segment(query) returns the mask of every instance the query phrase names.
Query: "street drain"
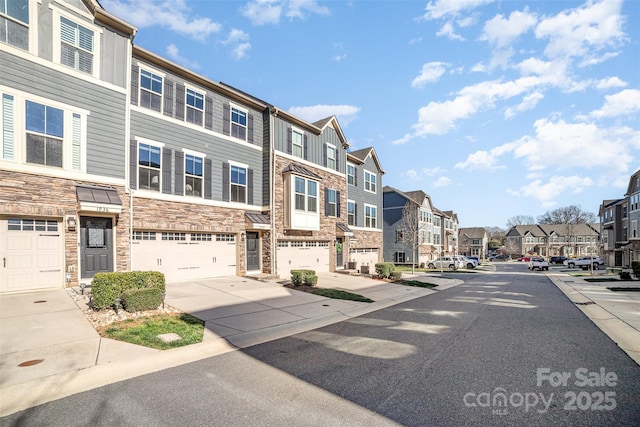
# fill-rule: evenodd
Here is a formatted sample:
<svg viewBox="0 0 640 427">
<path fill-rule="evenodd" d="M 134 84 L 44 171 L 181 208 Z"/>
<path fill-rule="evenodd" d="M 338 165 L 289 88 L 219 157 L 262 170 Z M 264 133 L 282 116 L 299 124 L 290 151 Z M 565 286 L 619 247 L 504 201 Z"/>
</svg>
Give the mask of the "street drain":
<svg viewBox="0 0 640 427">
<path fill-rule="evenodd" d="M 36 365 L 44 361 L 44 359 L 33 359 L 35 360 L 31 360 L 23 362 L 18 365 L 20 367 L 28 367 Z"/>
<path fill-rule="evenodd" d="M 38 300 L 33 302 L 36 304 L 41 303 L 45 303 L 48 301 L 44 300 Z"/>
<path fill-rule="evenodd" d="M 588 301 L 586 302 L 577 302 L 574 304 L 579 305 L 591 305 L 596 303 L 592 301 Z"/>
<path fill-rule="evenodd" d="M 331 305 L 327 304 L 323 304 L 322 306 L 328 307 Z"/>
</svg>

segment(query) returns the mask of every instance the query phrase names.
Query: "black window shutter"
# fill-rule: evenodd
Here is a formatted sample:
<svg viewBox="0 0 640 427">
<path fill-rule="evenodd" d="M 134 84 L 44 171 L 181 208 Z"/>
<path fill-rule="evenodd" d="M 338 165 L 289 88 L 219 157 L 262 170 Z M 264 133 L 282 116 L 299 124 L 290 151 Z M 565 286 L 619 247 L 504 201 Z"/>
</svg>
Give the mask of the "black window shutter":
<svg viewBox="0 0 640 427">
<path fill-rule="evenodd" d="M 184 153 L 180 151 L 176 151 L 175 156 L 175 190 L 174 194 L 180 195 L 184 195 Z"/>
<path fill-rule="evenodd" d="M 323 144 L 323 166 L 327 167 L 327 145 L 325 144 Z"/>
<path fill-rule="evenodd" d="M 254 119 L 253 115 L 249 114 L 248 117 L 248 125 L 247 123 L 248 129 L 248 136 L 247 140 L 250 144 L 254 142 L 254 134 L 253 136 L 254 128 Z"/>
<path fill-rule="evenodd" d="M 139 78 L 139 67 L 133 64 L 131 72 L 131 104 L 138 105 L 138 98 Z"/>
<path fill-rule="evenodd" d="M 185 110 L 185 89 L 184 85 L 180 84 L 176 84 L 176 93 L 175 100 L 176 106 L 175 117 L 180 120 L 184 120 Z"/>
<path fill-rule="evenodd" d="M 324 206 L 325 216 L 328 216 L 329 210 L 329 199 L 328 195 L 329 193 L 329 189 L 325 187 L 324 196 L 325 201 Z"/>
<path fill-rule="evenodd" d="M 247 174 L 247 204 L 252 205 L 254 201 L 253 198 L 254 185 L 253 180 L 253 171 L 252 169 L 248 169 Z"/>
<path fill-rule="evenodd" d="M 212 199 L 212 159 L 205 159 L 204 180 L 204 199 Z"/>
<path fill-rule="evenodd" d="M 305 133 L 303 137 L 303 158 L 306 160 L 308 160 L 308 135 Z"/>
<path fill-rule="evenodd" d="M 230 201 L 230 168 L 229 163 L 224 162 L 226 163 L 223 163 L 222 189 L 222 193 L 223 201 Z"/>
<path fill-rule="evenodd" d="M 354 226 L 357 226 L 358 224 L 358 220 L 357 222 L 358 217 L 357 212 L 358 214 L 357 203 L 354 203 Z"/>
<path fill-rule="evenodd" d="M 338 191 L 336 191 L 336 216 L 339 217 L 340 217 L 341 202 L 340 199 L 340 192 Z"/>
<path fill-rule="evenodd" d="M 173 116 L 173 110 L 174 90 L 173 81 L 165 78 L 164 85 L 164 114 L 169 116 Z"/>
<path fill-rule="evenodd" d="M 356 167 L 354 167 L 354 186 L 357 186 L 358 178 L 358 173 L 359 169 Z"/>
<path fill-rule="evenodd" d="M 210 96 L 206 96 L 205 99 L 205 128 L 209 130 L 212 130 L 213 126 L 213 100 Z"/>
<path fill-rule="evenodd" d="M 230 105 L 228 104 L 224 104 L 223 107 L 223 134 L 228 135 L 230 135 Z"/>
<path fill-rule="evenodd" d="M 162 192 L 166 194 L 171 194 L 171 188 L 172 166 L 171 164 L 172 160 L 172 150 L 168 149 L 163 149 L 162 174 Z"/>
<path fill-rule="evenodd" d="M 335 152 L 335 170 L 339 171 L 340 170 L 339 161 L 339 150 L 336 148 L 334 152 Z"/>
<path fill-rule="evenodd" d="M 287 135 L 287 152 L 288 154 L 292 154 L 292 132 L 293 134 L 292 128 L 288 128 Z"/>
<path fill-rule="evenodd" d="M 137 189 L 137 177 L 138 155 L 138 150 L 137 143 L 135 139 L 131 139 L 130 148 L 130 185 L 131 189 Z"/>
</svg>

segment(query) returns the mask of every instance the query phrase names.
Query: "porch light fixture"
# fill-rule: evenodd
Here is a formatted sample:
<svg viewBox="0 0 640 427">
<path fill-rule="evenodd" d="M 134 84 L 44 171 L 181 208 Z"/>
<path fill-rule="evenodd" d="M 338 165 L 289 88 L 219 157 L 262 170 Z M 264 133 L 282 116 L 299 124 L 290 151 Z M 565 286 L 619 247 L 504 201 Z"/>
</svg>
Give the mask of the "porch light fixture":
<svg viewBox="0 0 640 427">
<path fill-rule="evenodd" d="M 244 231 L 240 233 L 241 242 L 244 242 L 246 237 L 246 233 Z"/>
<path fill-rule="evenodd" d="M 76 218 L 73 216 L 67 216 L 66 221 L 68 231 L 75 231 L 76 229 Z"/>
</svg>

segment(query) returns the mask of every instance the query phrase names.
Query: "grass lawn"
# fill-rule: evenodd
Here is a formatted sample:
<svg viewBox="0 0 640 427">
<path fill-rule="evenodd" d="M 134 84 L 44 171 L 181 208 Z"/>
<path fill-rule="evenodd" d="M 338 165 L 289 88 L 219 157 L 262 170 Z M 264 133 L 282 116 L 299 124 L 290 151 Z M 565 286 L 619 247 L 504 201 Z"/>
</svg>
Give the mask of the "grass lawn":
<svg viewBox="0 0 640 427">
<path fill-rule="evenodd" d="M 197 318 L 188 314 L 163 314 L 144 318 L 134 319 L 130 319 L 120 322 L 114 323 L 98 331 L 101 336 L 143 346 L 162 350 L 179 347 L 201 342 L 203 337 L 204 327 L 204 322 Z M 180 340 L 175 341 L 168 343 L 163 342 L 156 336 L 169 333 L 174 333 L 180 336 Z"/>
<path fill-rule="evenodd" d="M 419 287 L 428 288 L 432 288 L 437 286 L 436 284 L 428 283 L 420 281 L 414 280 L 400 280 L 402 281 L 394 282 L 401 285 Z"/>
<path fill-rule="evenodd" d="M 640 287 L 607 287 L 607 289 L 608 289 L 615 292 L 640 292 Z"/>
<path fill-rule="evenodd" d="M 318 288 L 311 290 L 313 294 L 329 298 L 338 299 L 348 300 L 353 301 L 366 302 L 370 303 L 375 301 L 370 299 L 363 296 L 342 290 Z"/>
</svg>

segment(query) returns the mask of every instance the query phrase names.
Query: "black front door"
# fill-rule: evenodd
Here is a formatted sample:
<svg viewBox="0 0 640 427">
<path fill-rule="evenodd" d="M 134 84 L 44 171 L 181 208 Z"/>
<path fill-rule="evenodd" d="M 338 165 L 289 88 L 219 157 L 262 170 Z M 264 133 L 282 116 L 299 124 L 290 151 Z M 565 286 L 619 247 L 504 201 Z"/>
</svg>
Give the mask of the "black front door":
<svg viewBox="0 0 640 427">
<path fill-rule="evenodd" d="M 335 244 L 336 254 L 336 267 L 338 268 L 342 268 L 343 266 L 343 239 L 339 237 L 336 240 L 336 246 Z"/>
<path fill-rule="evenodd" d="M 113 241 L 112 218 L 86 217 L 80 217 L 81 274 L 81 278 L 92 278 L 97 272 L 113 272 Z"/>
<path fill-rule="evenodd" d="M 255 270 L 260 270 L 259 241 L 259 232 L 246 232 L 246 247 L 247 269 L 248 271 Z"/>
</svg>

